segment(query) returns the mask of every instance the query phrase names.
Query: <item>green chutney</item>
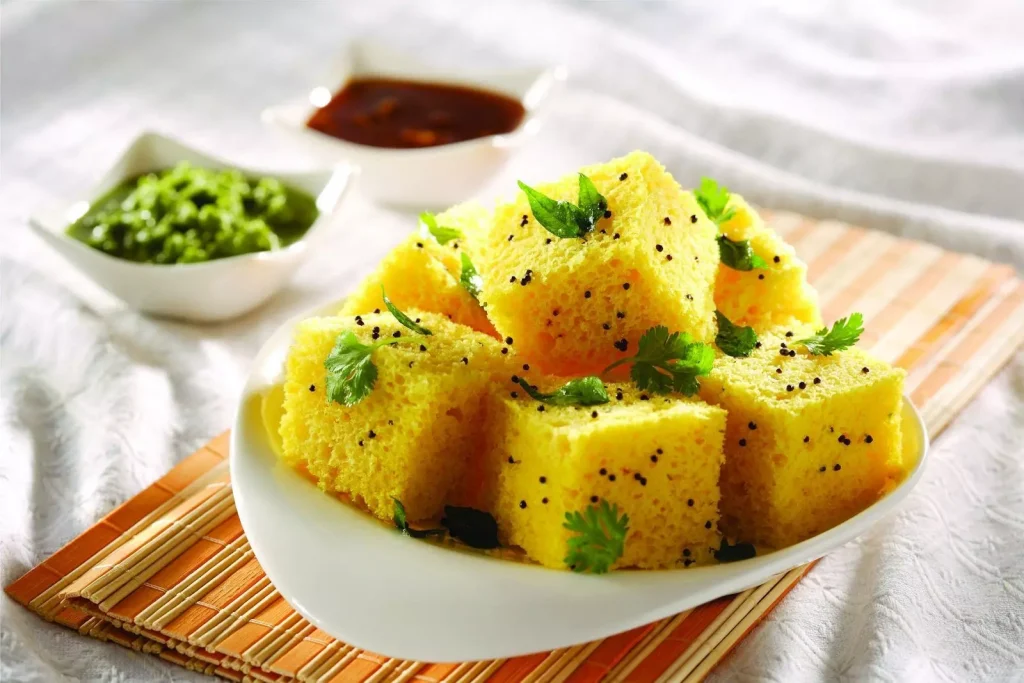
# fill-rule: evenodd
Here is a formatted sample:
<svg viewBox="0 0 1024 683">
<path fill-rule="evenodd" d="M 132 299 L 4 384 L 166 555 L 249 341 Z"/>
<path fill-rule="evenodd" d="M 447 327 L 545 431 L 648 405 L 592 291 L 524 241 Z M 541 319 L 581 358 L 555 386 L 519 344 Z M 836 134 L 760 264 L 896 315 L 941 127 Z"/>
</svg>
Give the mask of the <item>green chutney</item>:
<svg viewBox="0 0 1024 683">
<path fill-rule="evenodd" d="M 212 170 L 181 162 L 173 168 L 128 179 L 92 204 L 86 213 L 67 229 L 68 235 L 112 256 L 140 263 L 167 264 L 195 263 L 245 254 L 283 248 L 302 237 L 319 215 L 313 196 L 268 177 L 250 179 L 237 170 Z"/>
</svg>

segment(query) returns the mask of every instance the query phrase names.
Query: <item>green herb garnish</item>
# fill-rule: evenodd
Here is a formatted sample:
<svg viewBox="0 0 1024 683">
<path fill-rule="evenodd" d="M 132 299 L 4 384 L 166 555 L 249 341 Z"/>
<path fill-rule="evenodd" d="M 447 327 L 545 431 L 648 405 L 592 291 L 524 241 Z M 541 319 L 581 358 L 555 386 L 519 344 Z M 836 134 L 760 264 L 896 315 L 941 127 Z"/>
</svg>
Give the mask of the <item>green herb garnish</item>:
<svg viewBox="0 0 1024 683">
<path fill-rule="evenodd" d="M 720 562 L 726 563 L 750 559 L 756 556 L 756 549 L 753 544 L 743 542 L 730 545 L 727 539 L 722 537 L 719 550 L 714 552 L 715 558 Z"/>
<path fill-rule="evenodd" d="M 392 497 L 394 504 L 393 522 L 396 528 L 403 532 L 408 531 L 408 526 L 406 512 L 404 505 L 398 498 Z"/>
<path fill-rule="evenodd" d="M 811 354 L 829 356 L 835 351 L 845 350 L 857 343 L 863 332 L 863 316 L 859 313 L 854 313 L 847 318 L 842 318 L 834 322 L 831 328 L 823 327 L 812 336 L 795 342 L 806 347 Z"/>
<path fill-rule="evenodd" d="M 538 391 L 522 378 L 517 378 L 517 382 L 533 399 L 552 405 L 574 405 L 587 406 L 607 403 L 610 399 L 604 386 L 599 377 L 593 376 L 583 377 L 569 381 L 554 392 L 545 394 Z"/>
<path fill-rule="evenodd" d="M 428 329 L 420 325 L 408 317 L 408 316 L 395 306 L 386 293 L 383 284 L 381 286 L 382 297 L 386 307 L 396 319 L 400 323 L 407 328 L 419 334 L 431 336 L 432 332 Z"/>
<path fill-rule="evenodd" d="M 466 253 L 461 253 L 461 268 L 460 283 L 475 299 L 479 300 L 483 283 L 482 279 L 471 260 Z"/>
<path fill-rule="evenodd" d="M 748 271 L 758 268 L 763 268 L 767 266 L 767 262 L 752 249 L 748 240 L 734 241 L 723 235 L 719 235 L 717 239 L 720 253 L 720 259 L 722 264 L 739 271 Z"/>
<path fill-rule="evenodd" d="M 704 176 L 701 180 L 699 188 L 694 191 L 695 198 L 707 216 L 718 226 L 732 218 L 735 214 L 735 210 L 727 208 L 730 200 L 730 193 L 727 188 L 721 186 L 713 179 Z"/>
<path fill-rule="evenodd" d="M 752 327 L 736 325 L 720 312 L 716 310 L 716 316 L 718 327 L 715 343 L 723 353 L 732 357 L 747 357 L 752 353 L 758 341 L 757 336 Z"/>
<path fill-rule="evenodd" d="M 355 405 L 364 399 L 374 387 L 379 372 L 372 360 L 372 353 L 379 347 L 397 344 L 409 340 L 393 339 L 384 340 L 371 344 L 363 344 L 352 331 L 344 331 L 338 337 L 336 343 L 323 363 L 327 371 L 326 382 L 326 395 L 328 402 L 335 402 L 347 406 Z"/>
<path fill-rule="evenodd" d="M 603 499 L 599 505 L 591 505 L 582 513 L 578 512 L 566 513 L 563 527 L 575 534 L 568 539 L 568 548 L 564 561 L 574 572 L 605 573 L 624 553 L 624 545 L 629 526 L 629 516 L 623 513 L 620 518 L 617 505 L 611 505 Z"/>
<path fill-rule="evenodd" d="M 457 229 L 438 225 L 436 218 L 431 212 L 422 212 L 419 217 L 420 221 L 439 244 L 443 245 L 452 240 L 457 239 L 462 237 L 462 232 Z"/>
<path fill-rule="evenodd" d="M 603 216 L 607 208 L 607 200 L 599 193 L 591 180 L 580 172 L 579 177 L 579 197 L 577 205 L 563 200 L 555 200 L 519 181 L 518 184 L 527 196 L 534 217 L 542 227 L 560 238 L 582 237 L 594 229 L 599 218 Z"/>
<path fill-rule="evenodd" d="M 393 522 L 395 527 L 404 534 L 420 539 L 432 536 L 442 536 L 446 533 L 445 529 L 415 529 L 409 526 L 404 505 L 398 498 L 392 497 L 394 504 Z"/>
<path fill-rule="evenodd" d="M 483 549 L 490 549 L 499 547 L 497 522 L 491 514 L 468 507 L 445 506 L 441 524 L 448 529 L 449 534 L 453 537 L 474 548 Z"/>
<path fill-rule="evenodd" d="M 699 388 L 698 377 L 709 374 L 713 366 L 714 352 L 710 345 L 694 341 L 688 333 L 674 332 L 670 334 L 666 326 L 657 326 L 646 331 L 639 341 L 639 350 L 634 357 L 621 359 L 609 365 L 605 372 L 625 363 L 633 363 L 629 374 L 640 390 L 649 390 L 659 393 L 677 392 L 687 396 L 693 395 Z"/>
<path fill-rule="evenodd" d="M 705 177 L 701 181 L 700 187 L 694 191 L 695 198 L 708 217 L 720 228 L 723 224 L 735 216 L 735 209 L 728 207 L 731 195 L 728 189 L 709 178 Z M 767 262 L 753 251 L 748 240 L 735 241 L 723 235 L 718 236 L 721 263 L 736 270 L 745 271 L 767 267 Z"/>
</svg>

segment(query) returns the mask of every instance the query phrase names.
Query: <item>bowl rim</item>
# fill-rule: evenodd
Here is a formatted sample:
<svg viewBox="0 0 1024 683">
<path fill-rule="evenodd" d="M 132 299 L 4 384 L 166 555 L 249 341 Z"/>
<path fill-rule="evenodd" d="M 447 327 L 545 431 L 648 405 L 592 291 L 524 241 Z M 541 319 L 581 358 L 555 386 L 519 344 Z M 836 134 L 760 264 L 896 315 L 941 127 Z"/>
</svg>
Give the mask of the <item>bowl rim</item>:
<svg viewBox="0 0 1024 683">
<path fill-rule="evenodd" d="M 58 198 L 47 204 L 36 208 L 28 218 L 29 225 L 38 232 L 43 232 L 85 253 L 122 268 L 143 271 L 195 271 L 217 268 L 245 261 L 266 261 L 275 260 L 303 251 L 312 235 L 323 230 L 324 225 L 336 214 L 359 174 L 359 168 L 348 162 L 340 161 L 332 165 L 291 171 L 244 165 L 185 141 L 169 133 L 148 129 L 140 132 L 130 140 L 97 182 L 90 185 L 88 190 L 73 192 L 74 199 Z M 218 166 L 237 170 L 250 177 L 271 177 L 292 188 L 296 179 L 312 179 L 319 188 L 313 195 L 319 214 L 302 235 L 288 246 L 275 250 L 265 250 L 223 257 L 195 263 L 162 264 L 132 261 L 115 256 L 94 248 L 66 233 L 71 224 L 65 217 L 72 208 L 79 204 L 89 205 L 104 193 L 130 177 L 117 169 L 138 146 L 149 140 L 156 140 L 174 145 L 200 158 L 194 165 L 206 168 Z M 48 213 L 61 214 L 61 223 L 44 216 Z M 321 206 L 322 202 L 329 202 L 331 208 L 325 212 Z M 169 166 L 153 170 L 167 170 Z"/>
<path fill-rule="evenodd" d="M 369 40 L 353 40 L 344 51 L 330 63 L 302 94 L 262 109 L 260 117 L 263 122 L 342 147 L 354 153 L 377 154 L 384 156 L 418 156 L 444 153 L 469 147 L 485 145 L 508 147 L 537 129 L 537 117 L 556 90 L 569 79 L 569 69 L 562 63 L 494 69 L 474 69 L 462 70 L 442 67 L 429 62 L 423 63 L 408 54 Z M 310 102 L 310 93 L 319 88 L 326 89 L 333 96 L 355 78 L 374 75 L 384 78 L 476 88 L 508 97 L 519 102 L 524 108 L 524 116 L 514 129 L 509 131 L 455 142 L 425 147 L 395 148 L 373 146 L 338 138 L 308 127 L 308 119 L 318 107 Z M 393 59 L 403 64 L 394 74 L 382 75 L 379 71 L 359 65 L 358 59 L 369 53 L 378 58 Z M 494 81 L 513 77 L 531 76 L 529 84 L 520 95 L 513 95 L 498 88 Z M 301 110 L 302 124 L 283 120 L 282 112 Z M 333 88 L 317 84 L 317 80 L 339 81 Z M 340 79 L 327 77 L 323 74 L 340 72 Z M 414 63 L 416 72 L 409 68 Z"/>
</svg>

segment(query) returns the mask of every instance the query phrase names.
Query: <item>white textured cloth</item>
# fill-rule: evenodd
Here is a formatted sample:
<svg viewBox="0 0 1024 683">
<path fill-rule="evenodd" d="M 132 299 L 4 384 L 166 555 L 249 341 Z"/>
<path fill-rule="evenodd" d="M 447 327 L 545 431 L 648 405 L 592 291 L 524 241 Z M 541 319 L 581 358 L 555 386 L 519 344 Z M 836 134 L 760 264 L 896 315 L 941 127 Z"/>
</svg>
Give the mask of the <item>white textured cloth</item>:
<svg viewBox="0 0 1024 683">
<path fill-rule="evenodd" d="M 541 177 L 640 147 L 655 153 L 684 183 L 710 173 L 762 204 L 899 232 L 1017 265 L 1024 265 L 1024 7 L 1010 2 L 822 2 L 779 9 L 743 3 L 670 4 L 322 3 L 273 2 L 171 3 L 4 3 L 1 30 L 2 82 L 0 156 L 0 537 L 4 586 L 226 427 L 250 357 L 278 323 L 302 309 L 345 292 L 413 225 L 413 218 L 354 198 L 337 223 L 334 247 L 315 255 L 289 288 L 260 310 L 229 324 L 199 326 L 145 318 L 122 307 L 51 254 L 26 229 L 25 218 L 38 204 L 91 184 L 135 133 L 146 127 L 167 130 L 246 164 L 300 166 L 303 159 L 259 125 L 259 109 L 305 90 L 321 66 L 356 35 L 378 36 L 437 60 L 484 66 L 563 61 L 575 76 L 537 142 L 517 156 L 495 188 L 517 177 Z M 1024 681 L 1024 359 L 1019 355 L 934 444 L 934 457 L 921 484 L 898 513 L 863 538 L 829 555 L 713 675 L 716 680 Z M 199 680 L 196 674 L 44 623 L 4 598 L 0 606 L 0 680 L 18 681 L 86 680 L 133 681 Z"/>
</svg>

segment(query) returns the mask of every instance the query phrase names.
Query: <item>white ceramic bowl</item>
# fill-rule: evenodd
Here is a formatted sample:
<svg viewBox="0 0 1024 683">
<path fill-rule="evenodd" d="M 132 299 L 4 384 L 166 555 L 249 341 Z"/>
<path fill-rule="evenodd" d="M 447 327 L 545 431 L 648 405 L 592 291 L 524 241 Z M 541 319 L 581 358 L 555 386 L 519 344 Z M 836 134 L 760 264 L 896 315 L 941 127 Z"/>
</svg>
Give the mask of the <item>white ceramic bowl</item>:
<svg viewBox="0 0 1024 683">
<path fill-rule="evenodd" d="M 138 137 L 96 187 L 86 194 L 41 209 L 30 218 L 30 225 L 40 237 L 80 271 L 133 308 L 157 315 L 199 321 L 218 321 L 236 317 L 262 304 L 285 284 L 317 241 L 323 238 L 343 196 L 352 183 L 353 169 L 344 165 L 310 172 L 280 173 L 239 166 L 194 149 L 164 135 L 148 132 Z M 138 263 L 120 259 L 88 246 L 66 234 L 67 227 L 88 210 L 89 204 L 126 179 L 147 172 L 169 168 L 181 161 L 188 161 L 197 166 L 216 169 L 237 168 L 247 175 L 272 177 L 314 196 L 320 215 L 302 238 L 283 249 L 224 258 L 201 263 L 166 265 Z"/>
<path fill-rule="evenodd" d="M 687 569 L 656 571 L 621 571 L 599 576 L 581 575 L 446 549 L 399 534 L 361 512 L 321 492 L 315 484 L 277 462 L 260 418 L 260 393 L 281 377 L 283 360 L 291 340 L 292 321 L 278 330 L 258 354 L 241 398 L 232 431 L 230 457 L 234 497 L 246 535 L 263 569 L 281 595 L 312 623 L 344 642 L 392 657 L 431 662 L 462 661 L 509 657 L 568 646 L 609 636 L 762 583 L 772 577 L 820 557 L 860 535 L 892 511 L 906 498 L 921 476 L 929 443 L 922 423 L 909 399 L 904 399 L 903 424 L 905 455 L 913 464 L 906 479 L 871 507 L 836 527 L 789 548 L 735 563 Z M 338 302 L 304 316 L 339 309 Z"/>
<path fill-rule="evenodd" d="M 330 162 L 346 160 L 361 168 L 360 188 L 376 201 L 417 209 L 444 208 L 469 198 L 499 169 L 513 151 L 534 134 L 539 127 L 545 103 L 567 76 L 565 67 L 487 72 L 454 71 L 432 67 L 418 59 L 398 54 L 380 46 L 357 42 L 302 96 L 290 102 L 266 109 L 262 115 L 263 121 L 284 131 L 318 159 Z M 484 137 L 451 144 L 413 149 L 387 149 L 351 143 L 308 128 L 305 124 L 318 106 L 322 106 L 351 79 L 356 77 L 381 77 L 462 85 L 495 91 L 519 100 L 526 110 L 523 122 L 510 133 Z"/>
</svg>

